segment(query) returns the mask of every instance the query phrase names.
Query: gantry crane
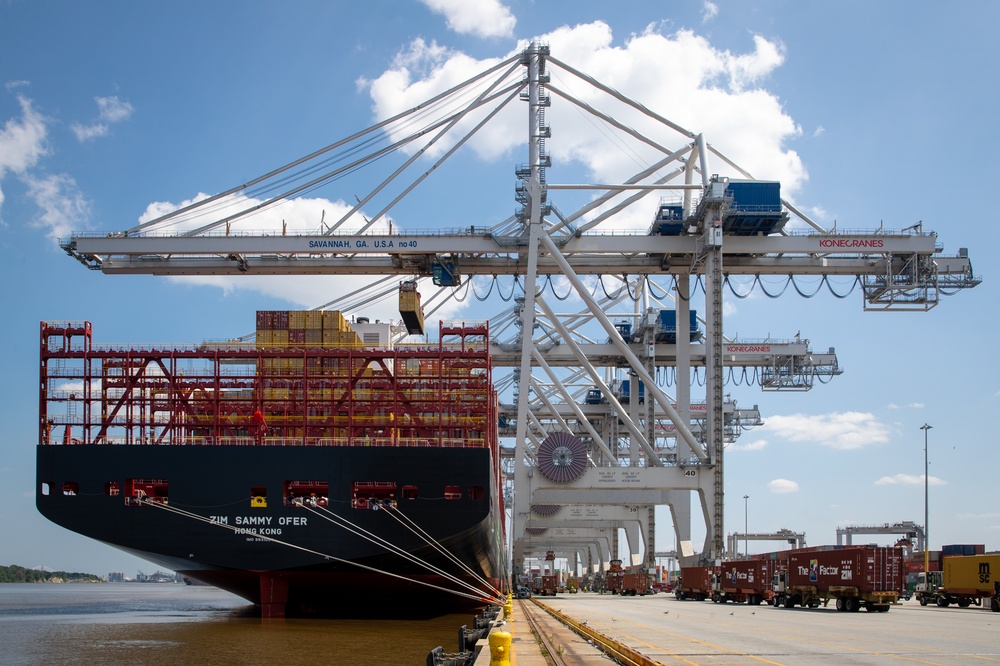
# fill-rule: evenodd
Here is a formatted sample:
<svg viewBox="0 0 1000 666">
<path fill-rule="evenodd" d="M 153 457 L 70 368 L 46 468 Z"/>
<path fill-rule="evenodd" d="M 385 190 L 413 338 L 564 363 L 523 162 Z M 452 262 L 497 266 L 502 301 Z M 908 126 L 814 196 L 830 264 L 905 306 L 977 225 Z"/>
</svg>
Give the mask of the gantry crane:
<svg viewBox="0 0 1000 666">
<path fill-rule="evenodd" d="M 852 545 L 852 535 L 859 534 L 897 535 L 909 541 L 916 539 L 914 552 L 923 552 L 925 545 L 925 534 L 923 526 L 917 524 L 912 521 L 901 521 L 893 524 L 886 523 L 881 525 L 849 525 L 837 529 L 837 546 L 843 545 L 845 535 L 847 545 Z"/>
<path fill-rule="evenodd" d="M 711 560 L 723 555 L 724 443 L 728 434 L 724 393 L 727 368 L 754 368 L 755 381 L 768 390 L 809 389 L 813 378 L 839 373 L 832 350 L 823 360 L 806 345 L 796 348 L 728 339 L 723 334 L 723 291 L 741 278 L 756 286 L 761 276 L 817 277 L 829 288 L 838 276 L 855 280 L 867 310 L 927 310 L 936 306 L 943 295 L 977 284 L 967 252 L 944 255 L 934 234 L 917 225 L 899 231 L 826 230 L 785 199 L 774 199 L 758 211 L 741 200 L 742 183 L 761 183 L 699 134 L 689 131 L 552 56 L 546 45 L 536 44 L 414 108 L 236 187 L 131 228 L 101 235 L 75 235 L 61 246 L 85 266 L 108 274 L 192 275 L 352 275 L 388 276 L 373 281 L 378 290 L 386 279 L 419 277 L 453 293 L 473 276 L 507 279 L 518 295 L 499 319 L 509 324 L 507 341 L 495 345 L 496 360 L 508 366 L 514 399 L 504 412 L 514 415 L 513 532 L 515 561 L 523 557 L 530 505 L 673 507 L 680 550 L 690 558 L 690 503 L 697 496 L 707 520 L 703 557 Z M 528 161 L 515 169 L 518 210 L 504 221 L 488 228 L 459 213 L 431 232 L 417 232 L 428 220 L 390 221 L 389 214 L 407 194 L 438 170 L 450 156 L 513 102 L 528 102 Z M 546 143 L 553 135 L 545 119 L 553 94 L 631 142 L 649 158 L 646 166 L 619 183 L 552 183 Z M 280 205 L 335 182 L 351 193 L 368 192 L 317 229 L 314 221 L 258 227 L 264 215 Z M 681 326 L 669 342 L 661 338 L 655 319 L 666 310 L 677 322 L 689 322 L 694 288 L 704 288 L 703 338 L 692 339 Z M 692 428 L 693 406 L 689 381 L 677 381 L 670 397 L 656 377 L 666 367 L 681 379 L 700 367 L 707 381 L 704 410 Z M 399 168 L 373 188 L 347 189 L 347 179 L 374 164 L 395 159 Z M 628 234 L 615 224 L 632 207 L 656 208 L 648 230 Z M 597 407 L 612 431 L 596 431 L 582 390 L 600 390 L 610 406 Z M 554 278 L 582 305 L 576 313 L 556 313 Z M 550 70 L 587 86 L 586 99 L 551 84 Z M 571 212 L 560 211 L 549 196 L 557 192 L 572 202 L 582 192 L 588 196 Z M 614 373 L 630 380 L 629 402 L 615 395 Z M 648 527 L 647 564 L 656 557 L 652 525 Z M 625 315 L 635 325 L 626 337 L 614 319 Z M 639 131 L 599 104 L 608 104 L 641 128 Z"/>
<path fill-rule="evenodd" d="M 739 552 L 738 544 L 742 541 L 745 543 L 751 541 L 782 541 L 788 543 L 794 548 L 802 548 L 806 546 L 805 532 L 794 532 L 786 528 L 782 528 L 775 532 L 763 533 L 758 532 L 750 533 L 743 533 L 737 532 L 731 533 L 728 537 L 728 553 L 731 558 L 737 556 Z"/>
</svg>

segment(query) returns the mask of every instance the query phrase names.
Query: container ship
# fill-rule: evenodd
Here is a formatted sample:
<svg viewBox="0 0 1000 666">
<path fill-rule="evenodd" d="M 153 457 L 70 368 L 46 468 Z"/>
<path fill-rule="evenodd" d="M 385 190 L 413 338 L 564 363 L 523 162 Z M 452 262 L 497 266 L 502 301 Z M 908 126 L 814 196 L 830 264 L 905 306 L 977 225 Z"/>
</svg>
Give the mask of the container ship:
<svg viewBox="0 0 1000 666">
<path fill-rule="evenodd" d="M 390 344 L 390 325 L 348 320 L 336 311 L 258 311 L 256 341 L 180 346 L 96 346 L 90 322 L 41 322 L 39 443 L 37 449 L 37 508 L 52 522 L 199 581 L 222 588 L 260 605 L 264 618 L 312 612 L 344 615 L 385 614 L 403 597 L 430 611 L 452 612 L 503 601 L 507 572 L 496 393 L 492 383 L 488 324 L 441 325 L 438 344 Z"/>
</svg>

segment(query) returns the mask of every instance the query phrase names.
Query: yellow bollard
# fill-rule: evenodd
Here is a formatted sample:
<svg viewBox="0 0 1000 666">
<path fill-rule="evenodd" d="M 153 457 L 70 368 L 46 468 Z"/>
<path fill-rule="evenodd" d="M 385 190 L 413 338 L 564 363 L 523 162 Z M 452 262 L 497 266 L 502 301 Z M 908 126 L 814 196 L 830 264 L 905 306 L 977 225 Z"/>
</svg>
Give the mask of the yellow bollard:
<svg viewBox="0 0 1000 666">
<path fill-rule="evenodd" d="M 512 616 L 512 609 L 513 605 L 511 600 L 510 599 L 503 605 L 504 615 L 504 620 L 510 620 Z"/>
<path fill-rule="evenodd" d="M 491 657 L 490 666 L 510 666 L 511 662 L 510 655 L 511 655 L 512 633 L 499 631 L 489 634 L 489 642 Z"/>
</svg>

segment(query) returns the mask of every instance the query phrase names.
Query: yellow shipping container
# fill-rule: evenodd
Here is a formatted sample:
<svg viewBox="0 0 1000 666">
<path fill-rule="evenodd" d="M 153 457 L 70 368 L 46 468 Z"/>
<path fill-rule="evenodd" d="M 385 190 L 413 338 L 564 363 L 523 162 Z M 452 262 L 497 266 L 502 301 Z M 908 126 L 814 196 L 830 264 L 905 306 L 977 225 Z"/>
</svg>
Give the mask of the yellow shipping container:
<svg viewBox="0 0 1000 666">
<path fill-rule="evenodd" d="M 950 556 L 942 558 L 943 584 L 944 589 L 950 594 L 981 596 L 989 597 L 995 595 L 995 584 L 1000 581 L 1000 553 L 990 555 Z"/>
<path fill-rule="evenodd" d="M 305 329 L 322 329 L 323 327 L 324 311 L 305 311 Z"/>
<path fill-rule="evenodd" d="M 324 330 L 329 330 L 341 332 L 347 329 L 348 327 L 347 323 L 341 311 L 331 310 L 323 312 L 324 317 L 323 326 Z"/>
</svg>

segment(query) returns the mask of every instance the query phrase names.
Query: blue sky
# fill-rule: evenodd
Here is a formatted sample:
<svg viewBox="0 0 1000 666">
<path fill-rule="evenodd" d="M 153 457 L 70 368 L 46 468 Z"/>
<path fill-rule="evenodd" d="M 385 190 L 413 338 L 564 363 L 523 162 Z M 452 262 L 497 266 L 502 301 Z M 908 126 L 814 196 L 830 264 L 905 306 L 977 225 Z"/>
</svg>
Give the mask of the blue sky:
<svg viewBox="0 0 1000 666">
<path fill-rule="evenodd" d="M 1000 550 L 1000 506 L 992 482 L 1000 463 L 990 422 L 999 405 L 995 265 L 989 249 L 998 239 L 994 208 L 997 91 L 991 75 L 1000 4 L 907 2 L 630 2 L 608 10 L 606 2 L 391 1 L 361 3 L 228 1 L 153 3 L 6 0 L 0 7 L 0 241 L 6 381 L 0 383 L 0 534 L 0 563 L 89 571 L 152 569 L 151 565 L 50 525 L 33 508 L 38 321 L 89 319 L 99 342 L 185 342 L 231 337 L 252 331 L 255 310 L 311 307 L 333 299 L 344 284 L 317 278 L 224 281 L 108 276 L 88 271 L 61 252 L 55 240 L 73 232 L 128 229 L 150 213 L 236 185 L 351 133 L 438 91 L 442 72 L 476 72 L 540 37 L 554 54 L 707 138 L 762 179 L 782 180 L 782 193 L 823 224 L 844 229 L 904 228 L 922 219 L 950 255 L 967 246 L 982 286 L 950 297 L 928 313 L 864 313 L 861 296 L 755 298 L 727 303 L 726 334 L 746 338 L 808 338 L 816 352 L 835 347 L 845 374 L 806 393 L 764 393 L 748 387 L 726 387 L 741 406 L 759 405 L 767 425 L 745 433 L 727 454 L 727 532 L 742 529 L 746 507 L 751 531 L 804 530 L 811 545 L 834 543 L 838 525 L 923 521 L 923 422 L 931 423 L 931 545 L 979 542 Z M 411 228 L 497 224 L 514 211 L 512 166 L 527 161 L 521 129 L 480 139 L 445 181 L 437 180 L 395 217 Z M 575 119 L 552 108 L 554 175 L 560 172 L 597 176 L 615 171 L 582 141 L 566 148 Z M 355 191 L 321 191 L 303 216 L 352 201 Z M 385 302 L 362 314 L 391 315 Z"/>
</svg>

